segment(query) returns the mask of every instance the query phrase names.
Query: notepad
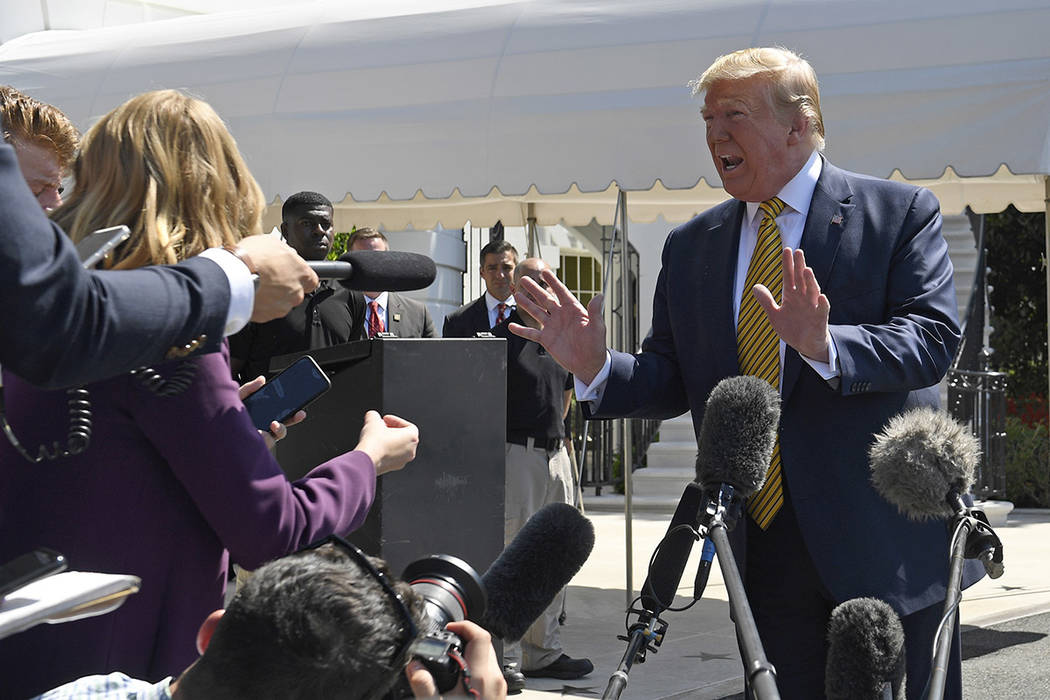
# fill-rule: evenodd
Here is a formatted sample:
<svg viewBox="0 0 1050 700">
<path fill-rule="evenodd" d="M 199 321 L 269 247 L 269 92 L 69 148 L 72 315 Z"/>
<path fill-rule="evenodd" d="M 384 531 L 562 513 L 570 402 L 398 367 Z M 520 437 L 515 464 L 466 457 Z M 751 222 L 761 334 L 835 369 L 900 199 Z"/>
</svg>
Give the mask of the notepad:
<svg viewBox="0 0 1050 700">
<path fill-rule="evenodd" d="M 137 576 L 74 571 L 68 571 L 40 579 L 9 593 L 0 603 L 0 638 L 7 637 L 42 623 L 57 624 L 108 613 L 120 607 L 128 596 L 138 592 L 141 581 Z"/>
</svg>

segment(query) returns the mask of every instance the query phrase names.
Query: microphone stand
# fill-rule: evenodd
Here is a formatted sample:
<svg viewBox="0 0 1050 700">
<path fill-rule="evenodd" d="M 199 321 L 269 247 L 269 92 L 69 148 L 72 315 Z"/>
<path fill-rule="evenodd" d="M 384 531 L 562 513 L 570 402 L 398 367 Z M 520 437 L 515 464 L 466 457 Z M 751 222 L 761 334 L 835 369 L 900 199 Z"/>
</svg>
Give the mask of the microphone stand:
<svg viewBox="0 0 1050 700">
<path fill-rule="evenodd" d="M 959 495 L 953 491 L 947 495 L 947 503 L 955 512 L 952 520 L 955 524 L 951 550 L 950 568 L 943 614 L 936 638 L 934 659 L 924 695 L 927 700 L 941 700 L 944 695 L 949 652 L 956 624 L 956 613 L 961 597 L 961 578 L 964 559 L 981 559 L 989 578 L 998 578 L 1004 573 L 1002 543 L 990 525 L 984 512 L 979 509 L 968 509 Z"/>
<path fill-rule="evenodd" d="M 664 638 L 668 624 L 651 611 L 632 608 L 630 612 L 639 614 L 639 621 L 630 627 L 630 638 L 619 634 L 617 638 L 629 642 L 628 647 L 615 672 L 611 675 L 606 689 L 602 697 L 603 700 L 617 700 L 627 685 L 629 672 L 634 663 L 644 663 L 647 650 L 656 653 Z"/>
<path fill-rule="evenodd" d="M 742 579 L 730 547 L 727 532 L 737 518 L 727 519 L 727 513 L 730 507 L 739 508 L 739 498 L 734 503 L 734 490 L 731 485 L 723 483 L 719 487 L 717 496 L 709 500 L 705 515 L 707 532 L 705 536 L 714 542 L 717 557 L 728 593 L 732 614 L 744 656 L 743 661 L 748 683 L 758 700 L 780 700 L 780 695 L 776 683 L 776 671 L 765 655 L 754 618 L 748 602 Z"/>
</svg>

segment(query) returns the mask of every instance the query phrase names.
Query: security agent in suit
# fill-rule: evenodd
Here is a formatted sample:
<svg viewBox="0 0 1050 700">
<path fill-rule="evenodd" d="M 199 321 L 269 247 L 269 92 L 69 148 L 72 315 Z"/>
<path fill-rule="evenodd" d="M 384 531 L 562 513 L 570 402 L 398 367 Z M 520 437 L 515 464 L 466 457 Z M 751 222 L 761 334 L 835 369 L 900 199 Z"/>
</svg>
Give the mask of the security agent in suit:
<svg viewBox="0 0 1050 700">
<path fill-rule="evenodd" d="M 175 357 L 216 350 L 223 336 L 241 328 L 250 319 L 264 321 L 283 315 L 317 285 L 317 277 L 288 246 L 268 236 L 253 236 L 241 240 L 233 254 L 218 248 L 174 266 L 156 266 L 133 271 L 85 272 L 67 235 L 46 217 L 22 176 L 12 146 L 0 142 L 0 296 L 8 314 L 0 331 L 0 363 L 33 383 L 46 388 L 59 388 L 86 383 Z M 253 286 L 252 273 L 258 274 L 258 287 Z"/>
<path fill-rule="evenodd" d="M 473 338 L 477 332 L 488 332 L 499 323 L 508 318 L 515 305 L 515 301 L 512 295 L 512 274 L 518 262 L 517 250 L 508 242 L 503 239 L 489 243 L 480 250 L 480 275 L 486 284 L 486 293 L 474 301 L 462 306 L 448 315 L 444 320 L 442 338 Z"/>
<path fill-rule="evenodd" d="M 902 616 L 907 648 L 908 698 L 919 698 L 930 670 L 930 651 L 946 590 L 948 533 L 944 523 L 910 523 L 873 490 L 866 451 L 886 420 L 908 406 L 937 404 L 936 384 L 945 374 L 959 339 L 952 276 L 937 201 L 927 190 L 844 172 L 822 158 L 823 134 L 816 77 L 808 63 L 784 49 L 749 49 L 718 58 L 693 86 L 703 94 L 708 146 L 730 199 L 669 234 L 654 298 L 653 327 L 639 355 L 606 352 L 599 298 L 585 309 L 549 274 L 552 294 L 523 282 L 538 304 L 518 292 L 519 305 L 546 321 L 542 331 L 512 326 L 513 331 L 541 343 L 577 377 L 577 400 L 589 401 L 593 417 L 621 416 L 667 418 L 689 409 L 698 430 L 708 393 L 720 379 L 742 373 L 745 356 L 738 346 L 738 320 L 749 297 L 759 302 L 761 320 L 775 331 L 772 362 L 783 403 L 779 436 L 782 487 L 763 527 L 749 514 L 733 533 L 735 550 L 767 656 L 776 665 L 780 692 L 785 699 L 823 697 L 827 623 L 834 604 L 862 595 L 883 598 Z M 744 288 L 771 205 L 784 249 L 768 268 L 782 271 L 782 297 L 772 295 L 764 283 Z M 961 698 L 960 656 L 955 636 L 946 697 Z M 963 583 L 977 579 L 971 568 Z"/>
<path fill-rule="evenodd" d="M 271 357 L 345 343 L 364 337 L 364 304 L 362 296 L 326 279 L 300 303 L 280 318 L 264 323 L 252 323 L 230 338 L 231 367 L 235 379 L 246 382 L 268 374 Z M 333 206 L 327 198 L 317 192 L 303 191 L 291 195 L 282 206 L 281 234 L 287 243 L 305 260 L 325 260 L 333 245 Z"/>
<path fill-rule="evenodd" d="M 366 337 L 370 338 L 380 332 L 388 332 L 399 338 L 436 338 L 434 326 L 428 310 L 425 304 L 396 292 L 375 291 L 362 293 L 366 316 L 364 326 Z M 347 250 L 389 250 L 389 242 L 383 233 L 370 227 L 363 227 L 355 230 L 348 239 Z"/>
</svg>

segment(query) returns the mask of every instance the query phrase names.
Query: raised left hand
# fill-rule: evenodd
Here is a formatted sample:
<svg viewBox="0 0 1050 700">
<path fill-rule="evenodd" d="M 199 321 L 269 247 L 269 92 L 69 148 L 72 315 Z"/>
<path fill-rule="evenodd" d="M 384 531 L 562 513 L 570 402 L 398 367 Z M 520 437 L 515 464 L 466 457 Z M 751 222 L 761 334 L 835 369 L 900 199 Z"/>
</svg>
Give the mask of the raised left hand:
<svg viewBox="0 0 1050 700">
<path fill-rule="evenodd" d="M 830 338 L 828 328 L 830 304 L 827 298 L 821 291 L 812 269 L 806 265 L 803 250 L 786 248 L 782 252 L 783 280 L 783 301 L 778 305 L 769 290 L 764 285 L 756 285 L 752 290 L 781 340 L 804 356 L 820 362 L 828 362 Z"/>
</svg>

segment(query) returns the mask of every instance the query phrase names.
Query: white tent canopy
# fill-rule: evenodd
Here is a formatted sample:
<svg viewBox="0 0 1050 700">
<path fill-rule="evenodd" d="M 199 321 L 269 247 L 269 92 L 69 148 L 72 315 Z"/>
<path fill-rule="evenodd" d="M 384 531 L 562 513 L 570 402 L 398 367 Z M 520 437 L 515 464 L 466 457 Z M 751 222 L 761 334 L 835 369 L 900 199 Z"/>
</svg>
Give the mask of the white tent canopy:
<svg viewBox="0 0 1050 700">
<path fill-rule="evenodd" d="M 538 223 L 611 221 L 617 187 L 629 190 L 632 220 L 680 220 L 724 197 L 704 144 L 704 130 L 686 83 L 721 53 L 750 45 L 784 44 L 810 59 L 821 79 L 829 158 L 842 167 L 881 176 L 905 177 L 932 186 L 947 212 L 1000 210 L 1011 202 L 1026 211 L 1043 211 L 1050 152 L 1050 6 L 1048 0 L 769 0 L 601 0 L 358 0 L 224 13 L 89 30 L 39 32 L 0 45 L 0 79 L 58 106 L 83 128 L 133 94 L 156 88 L 180 87 L 208 100 L 228 122 L 257 179 L 270 199 L 311 188 L 341 201 L 355 223 L 391 228 L 475 225 L 536 219 Z"/>
</svg>

